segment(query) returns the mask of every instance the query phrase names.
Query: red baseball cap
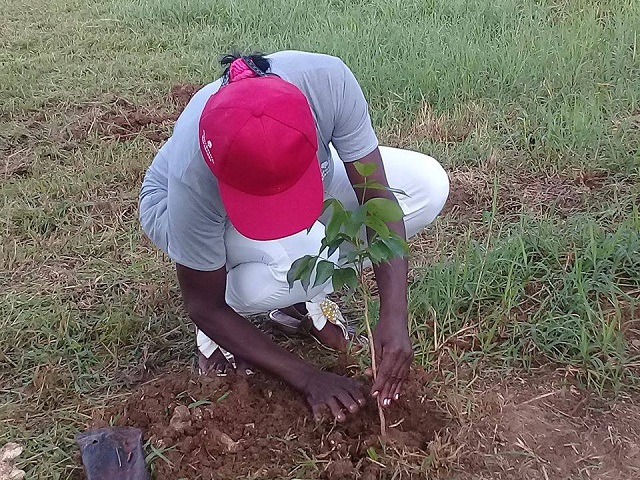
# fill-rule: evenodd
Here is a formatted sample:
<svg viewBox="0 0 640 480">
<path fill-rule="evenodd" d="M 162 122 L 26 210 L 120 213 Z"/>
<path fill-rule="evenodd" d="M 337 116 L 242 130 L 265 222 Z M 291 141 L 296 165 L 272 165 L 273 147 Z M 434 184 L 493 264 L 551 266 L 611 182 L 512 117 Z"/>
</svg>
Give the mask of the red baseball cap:
<svg viewBox="0 0 640 480">
<path fill-rule="evenodd" d="M 199 143 L 205 161 L 217 179 L 222 200 L 231 222 L 242 235 L 255 240 L 271 240 L 286 237 L 310 227 L 320 216 L 323 200 L 323 185 L 317 154 L 317 135 L 313 115 L 305 95 L 293 84 L 273 75 L 268 75 L 235 81 L 224 86 L 207 101 L 199 121 Z"/>
</svg>

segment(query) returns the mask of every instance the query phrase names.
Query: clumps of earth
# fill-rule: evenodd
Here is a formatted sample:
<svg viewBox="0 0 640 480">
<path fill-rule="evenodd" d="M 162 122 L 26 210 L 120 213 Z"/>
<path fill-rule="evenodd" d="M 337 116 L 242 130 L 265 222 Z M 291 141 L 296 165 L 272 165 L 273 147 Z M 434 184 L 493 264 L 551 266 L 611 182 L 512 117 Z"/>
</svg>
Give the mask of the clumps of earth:
<svg viewBox="0 0 640 480">
<path fill-rule="evenodd" d="M 248 378 L 235 375 L 224 377 L 196 376 L 187 371 L 171 373 L 143 386 L 120 404 L 110 407 L 94 423 L 95 427 L 111 424 L 139 427 L 154 451 L 153 469 L 158 480 L 185 478 L 309 478 L 350 479 L 407 478 L 400 466 L 394 468 L 395 457 L 406 463 L 417 462 L 412 471 L 426 458 L 428 445 L 445 425 L 444 416 L 430 400 L 427 374 L 421 370 L 415 370 L 406 384 L 402 399 L 387 411 L 388 437 L 381 440 L 379 421 L 375 403 L 371 400 L 364 411 L 342 423 L 336 423 L 330 419 L 318 422 L 313 419 L 304 401 L 300 396 L 280 382 L 259 374 Z"/>
</svg>

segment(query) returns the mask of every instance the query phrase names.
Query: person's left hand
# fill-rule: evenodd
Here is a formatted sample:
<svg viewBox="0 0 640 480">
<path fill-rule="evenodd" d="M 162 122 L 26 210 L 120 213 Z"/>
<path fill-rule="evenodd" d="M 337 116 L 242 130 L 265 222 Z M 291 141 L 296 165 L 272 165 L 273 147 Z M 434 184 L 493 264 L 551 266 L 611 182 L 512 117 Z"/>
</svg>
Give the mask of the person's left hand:
<svg viewBox="0 0 640 480">
<path fill-rule="evenodd" d="M 380 403 L 385 407 L 390 406 L 392 402 L 399 398 L 401 388 L 408 375 L 413 359 L 413 352 L 408 331 L 407 318 L 394 317 L 384 317 L 381 312 L 381 317 L 373 333 L 377 367 L 378 372 L 374 384 L 371 389 L 372 396 L 380 399 Z"/>
</svg>

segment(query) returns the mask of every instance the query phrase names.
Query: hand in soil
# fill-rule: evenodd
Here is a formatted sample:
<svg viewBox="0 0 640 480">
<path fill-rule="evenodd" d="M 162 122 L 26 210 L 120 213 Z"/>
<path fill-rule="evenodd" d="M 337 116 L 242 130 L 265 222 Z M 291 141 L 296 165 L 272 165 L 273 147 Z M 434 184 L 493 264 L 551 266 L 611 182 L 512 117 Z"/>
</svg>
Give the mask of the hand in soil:
<svg viewBox="0 0 640 480">
<path fill-rule="evenodd" d="M 196 347 L 198 358 L 198 365 L 201 373 L 207 375 L 225 374 L 233 370 L 233 367 L 218 348 L 209 358 L 205 357 Z M 249 375 L 253 370 L 251 366 L 245 362 L 237 358 L 236 359 L 236 372 L 242 375 Z"/>
<path fill-rule="evenodd" d="M 364 406 L 366 402 L 363 392 L 363 387 L 361 383 L 353 379 L 326 372 L 318 372 L 311 375 L 308 380 L 303 392 L 315 418 L 320 420 L 327 408 L 329 409 L 336 420 L 341 422 L 346 419 L 346 413 L 355 414 Z"/>
<path fill-rule="evenodd" d="M 413 353 L 406 322 L 387 322 L 380 320 L 373 334 L 378 368 L 376 380 L 371 389 L 372 397 L 379 398 L 382 406 L 387 407 L 391 405 L 393 401 L 398 400 L 403 382 L 407 379 L 413 359 Z"/>
</svg>

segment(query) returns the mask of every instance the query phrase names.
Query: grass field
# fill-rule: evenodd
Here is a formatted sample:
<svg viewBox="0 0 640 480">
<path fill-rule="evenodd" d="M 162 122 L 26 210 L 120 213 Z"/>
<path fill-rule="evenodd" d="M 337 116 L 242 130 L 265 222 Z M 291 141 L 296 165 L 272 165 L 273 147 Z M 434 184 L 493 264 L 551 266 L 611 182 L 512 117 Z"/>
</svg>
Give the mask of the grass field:
<svg viewBox="0 0 640 480">
<path fill-rule="evenodd" d="M 298 1 L 200 0 L 121 0 L 94 3 L 76 0 L 18 2 L 0 0 L 4 19 L 0 24 L 0 323 L 0 445 L 14 439 L 26 446 L 20 465 L 31 478 L 69 479 L 78 474 L 73 435 L 84 428 L 94 406 L 118 400 L 142 380 L 192 360 L 193 335 L 182 309 L 171 264 L 142 237 L 137 221 L 137 195 L 145 170 L 182 105 L 180 91 L 218 78 L 217 55 L 231 49 L 273 51 L 292 48 L 340 55 L 361 81 L 382 143 L 416 149 L 437 157 L 451 174 L 452 194 L 443 216 L 413 244 L 410 306 L 417 361 L 434 373 L 434 398 L 462 430 L 443 436 L 441 448 L 444 477 L 467 478 L 469 462 L 476 462 L 475 478 L 545 478 L 554 467 L 521 436 L 503 436 L 525 457 L 492 461 L 474 458 L 494 425 L 488 423 L 487 392 L 499 393 L 501 409 L 512 404 L 531 406 L 530 417 L 549 420 L 560 404 L 526 403 L 546 392 L 580 392 L 581 408 L 557 423 L 574 429 L 599 419 L 624 460 L 611 466 L 593 451 L 558 478 L 636 478 L 639 473 L 640 397 L 640 304 L 640 3 L 633 0 L 351 0 Z M 597 432 L 589 441 L 606 443 Z"/>
</svg>

